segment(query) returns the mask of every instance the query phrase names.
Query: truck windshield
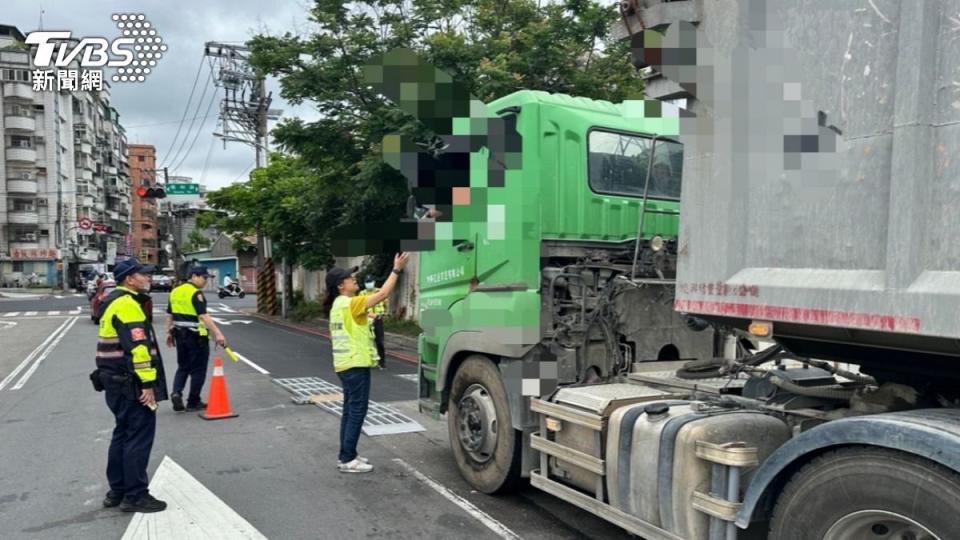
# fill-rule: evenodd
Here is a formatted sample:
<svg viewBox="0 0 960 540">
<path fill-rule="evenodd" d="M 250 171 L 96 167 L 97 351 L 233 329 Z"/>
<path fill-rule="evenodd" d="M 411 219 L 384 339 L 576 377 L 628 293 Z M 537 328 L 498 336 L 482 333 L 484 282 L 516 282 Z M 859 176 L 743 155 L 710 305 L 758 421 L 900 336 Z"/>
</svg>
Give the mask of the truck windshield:
<svg viewBox="0 0 960 540">
<path fill-rule="evenodd" d="M 643 195 L 651 149 L 653 142 L 651 138 L 635 135 L 597 130 L 592 130 L 589 135 L 588 144 L 588 179 L 591 189 L 596 192 L 639 197 Z M 656 144 L 648 192 L 649 198 L 680 199 L 683 150 L 682 145 L 674 141 L 659 139 Z"/>
</svg>

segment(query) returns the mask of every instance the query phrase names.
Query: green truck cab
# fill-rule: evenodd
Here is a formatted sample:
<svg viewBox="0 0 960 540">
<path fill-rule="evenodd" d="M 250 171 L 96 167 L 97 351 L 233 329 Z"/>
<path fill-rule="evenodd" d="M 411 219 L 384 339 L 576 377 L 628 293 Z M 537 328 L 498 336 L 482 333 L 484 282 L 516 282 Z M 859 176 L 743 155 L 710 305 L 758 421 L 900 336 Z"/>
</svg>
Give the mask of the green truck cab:
<svg viewBox="0 0 960 540">
<path fill-rule="evenodd" d="M 679 130 L 679 118 L 659 102 L 633 101 L 619 104 L 535 91 L 519 91 L 488 104 L 488 110 L 504 119 L 522 137 L 522 153 L 514 167 L 508 167 L 501 187 L 488 185 L 486 155 L 483 151 L 471 158 L 470 190 L 455 196 L 453 223 L 437 223 L 436 248 L 420 255 L 419 284 L 420 320 L 425 332 L 419 337 L 420 409 L 447 414 L 450 438 L 461 472 L 475 488 L 490 493 L 510 487 L 533 466 L 528 437 L 537 424 L 529 399 L 548 395 L 562 385 L 617 380 L 637 362 L 709 358 L 715 350 L 714 336 L 673 311 L 673 281 L 676 265 L 682 148 L 673 138 Z"/>
</svg>

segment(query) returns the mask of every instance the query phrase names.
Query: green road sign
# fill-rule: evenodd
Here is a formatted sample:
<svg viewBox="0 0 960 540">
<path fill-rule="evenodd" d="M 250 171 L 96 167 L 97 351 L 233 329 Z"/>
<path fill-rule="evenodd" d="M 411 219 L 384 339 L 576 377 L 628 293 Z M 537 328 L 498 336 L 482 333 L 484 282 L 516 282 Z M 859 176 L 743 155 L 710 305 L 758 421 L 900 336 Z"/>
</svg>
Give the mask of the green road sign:
<svg viewBox="0 0 960 540">
<path fill-rule="evenodd" d="M 200 192 L 200 188 L 199 184 L 193 183 L 170 183 L 165 186 L 166 195 L 198 195 Z"/>
</svg>

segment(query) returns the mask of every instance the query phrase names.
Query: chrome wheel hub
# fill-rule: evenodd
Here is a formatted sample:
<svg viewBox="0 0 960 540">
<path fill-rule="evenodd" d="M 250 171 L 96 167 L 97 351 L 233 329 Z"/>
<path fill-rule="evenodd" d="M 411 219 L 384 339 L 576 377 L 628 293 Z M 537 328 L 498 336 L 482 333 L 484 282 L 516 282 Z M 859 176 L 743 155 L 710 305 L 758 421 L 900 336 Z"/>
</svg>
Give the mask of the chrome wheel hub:
<svg viewBox="0 0 960 540">
<path fill-rule="evenodd" d="M 457 418 L 458 436 L 461 445 L 471 458 L 478 463 L 485 463 L 493 457 L 497 442 L 497 422 L 496 411 L 493 400 L 486 389 L 482 385 L 474 384 L 465 391 L 458 404 L 458 414 Z"/>
<path fill-rule="evenodd" d="M 921 524 L 909 518 L 896 513 L 882 510 L 863 510 L 845 516 L 834 523 L 824 536 L 824 540 L 942 540 Z"/>
</svg>

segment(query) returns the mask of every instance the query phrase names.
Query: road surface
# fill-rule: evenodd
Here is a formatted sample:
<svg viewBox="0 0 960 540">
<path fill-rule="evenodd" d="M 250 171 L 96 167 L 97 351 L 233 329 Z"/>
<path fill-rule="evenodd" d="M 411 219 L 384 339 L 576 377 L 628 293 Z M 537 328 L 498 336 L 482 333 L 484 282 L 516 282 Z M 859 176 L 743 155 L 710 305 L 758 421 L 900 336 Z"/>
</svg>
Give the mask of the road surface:
<svg viewBox="0 0 960 540">
<path fill-rule="evenodd" d="M 530 489 L 511 496 L 493 497 L 472 491 L 459 476 L 449 453 L 445 421 L 417 413 L 415 366 L 391 358 L 387 371 L 373 371 L 372 400 L 397 410 L 423 427 L 423 431 L 361 438 L 360 450 L 377 468 L 371 475 L 343 475 L 336 470 L 339 418 L 315 405 L 297 405 L 273 379 L 315 377 L 337 385 L 327 339 L 271 323 L 243 313 L 254 308 L 255 298 L 211 300 L 211 307 L 233 349 L 243 356 L 244 362 L 225 364 L 230 400 L 238 418 L 207 422 L 193 414 L 172 412 L 169 401 L 160 404 L 157 435 L 150 466 L 153 492 L 172 504 L 164 514 L 134 515 L 100 507 L 106 488 L 104 469 L 113 420 L 101 395 L 93 391 L 87 377 L 93 369 L 96 333 L 85 297 L 66 294 L 0 300 L 0 538 L 71 538 L 86 539 L 175 537 L 179 530 L 207 531 L 207 537 L 296 539 L 303 538 L 439 538 L 609 539 L 627 537 L 623 531 L 576 508 Z M 176 367 L 175 351 L 162 347 L 169 385 Z M 157 328 L 162 329 L 167 294 L 154 297 Z"/>
</svg>

